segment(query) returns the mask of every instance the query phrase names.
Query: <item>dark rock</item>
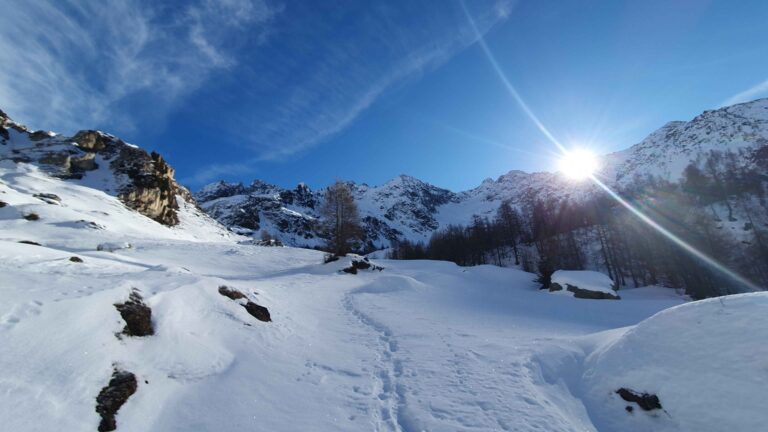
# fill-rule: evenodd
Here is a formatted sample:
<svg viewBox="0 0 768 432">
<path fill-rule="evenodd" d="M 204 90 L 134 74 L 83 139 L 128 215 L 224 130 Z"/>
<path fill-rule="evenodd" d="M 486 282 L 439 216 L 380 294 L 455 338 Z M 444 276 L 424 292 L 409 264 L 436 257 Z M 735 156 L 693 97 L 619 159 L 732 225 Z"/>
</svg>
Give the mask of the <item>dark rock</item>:
<svg viewBox="0 0 768 432">
<path fill-rule="evenodd" d="M 635 409 L 631 406 L 629 405 L 628 404 L 625 408 L 626 411 L 630 413 L 632 413 L 634 410 Z"/>
<path fill-rule="evenodd" d="M 249 300 L 243 307 L 245 308 L 248 313 L 257 319 L 264 322 L 271 322 L 271 317 L 269 312 L 267 308 L 259 305 Z"/>
<path fill-rule="evenodd" d="M 8 204 L 6 202 L 0 201 L 0 208 L 3 208 L 7 206 Z"/>
<path fill-rule="evenodd" d="M 33 241 L 25 240 L 20 240 L 22 241 L 18 241 L 18 243 L 26 244 L 30 245 L 41 246 L 41 244 Z"/>
<path fill-rule="evenodd" d="M 80 258 L 75 256 L 69 258 L 69 261 L 77 263 L 81 263 L 84 261 Z"/>
<path fill-rule="evenodd" d="M 353 260 L 351 265 L 359 270 L 361 270 L 370 269 L 371 267 L 370 261 L 369 263 L 367 259 L 363 260 Z"/>
<path fill-rule="evenodd" d="M 341 270 L 345 273 L 352 274 L 357 274 L 357 268 L 353 266 L 351 266 L 343 269 Z"/>
<path fill-rule="evenodd" d="M 367 257 L 362 260 L 351 260 L 351 266 L 346 268 L 342 269 L 343 272 L 350 274 L 357 274 L 358 270 L 376 270 L 381 271 L 385 268 L 375 265 L 371 264 Z"/>
<path fill-rule="evenodd" d="M 32 141 L 38 141 L 49 138 L 52 136 L 46 131 L 39 130 L 37 131 L 31 132 L 29 135 L 29 139 Z"/>
<path fill-rule="evenodd" d="M 41 218 L 35 213 L 28 213 L 23 216 L 23 218 L 29 221 L 37 221 Z"/>
<path fill-rule="evenodd" d="M 243 299 L 247 297 L 244 294 L 239 291 L 232 289 L 231 289 L 226 286 L 219 286 L 218 291 L 221 295 L 229 298 L 233 300 Z"/>
<path fill-rule="evenodd" d="M 33 197 L 40 199 L 45 202 L 49 204 L 60 204 L 61 200 L 62 199 L 58 196 L 54 194 L 50 193 L 38 193 L 33 195 Z"/>
<path fill-rule="evenodd" d="M 616 295 L 599 291 L 595 291 L 584 289 L 574 286 L 570 284 L 566 284 L 566 290 L 573 293 L 575 298 L 588 299 L 610 299 L 617 300 L 621 298 L 617 295 Z M 561 285 L 557 283 L 551 282 L 549 288 L 549 292 L 560 291 L 563 289 Z"/>
<path fill-rule="evenodd" d="M 118 411 L 137 390 L 138 385 L 135 375 L 132 373 L 115 369 L 109 382 L 100 392 L 96 399 L 96 411 L 101 417 L 101 421 L 98 428 L 98 432 L 115 431 L 117 426 L 115 417 Z"/>
<path fill-rule="evenodd" d="M 640 393 L 627 388 L 619 388 L 616 392 L 622 399 L 628 402 L 632 402 L 637 403 L 639 407 L 645 411 L 649 411 L 657 409 L 663 409 L 658 396 L 654 394 L 644 393 Z"/>
<path fill-rule="evenodd" d="M 129 336 L 135 336 L 139 337 L 153 335 L 154 331 L 151 318 L 152 311 L 149 307 L 145 305 L 142 296 L 134 289 L 126 302 L 115 304 L 115 306 L 126 323 L 122 333 Z"/>
<path fill-rule="evenodd" d="M 323 263 L 325 264 L 337 261 L 341 258 L 337 255 L 328 253 L 330 254 L 324 254 Z"/>
</svg>

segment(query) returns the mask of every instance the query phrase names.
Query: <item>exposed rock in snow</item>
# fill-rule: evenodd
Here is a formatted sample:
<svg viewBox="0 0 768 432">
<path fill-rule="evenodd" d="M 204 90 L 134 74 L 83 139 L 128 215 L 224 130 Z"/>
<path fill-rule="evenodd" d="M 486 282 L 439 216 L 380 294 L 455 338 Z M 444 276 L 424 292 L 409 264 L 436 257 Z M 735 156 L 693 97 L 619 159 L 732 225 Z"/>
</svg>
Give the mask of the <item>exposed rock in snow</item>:
<svg viewBox="0 0 768 432">
<path fill-rule="evenodd" d="M 97 404 L 96 411 L 101 417 L 101 421 L 98 427 L 98 432 L 116 431 L 117 425 L 115 417 L 118 411 L 136 391 L 138 387 L 137 381 L 134 374 L 126 371 L 115 369 L 108 385 L 103 388 L 96 399 Z"/>
<path fill-rule="evenodd" d="M 151 308 L 144 303 L 143 298 L 137 290 L 132 290 L 128 300 L 122 303 L 115 304 L 116 308 L 119 312 L 126 324 L 122 332 L 124 335 L 137 337 L 150 336 L 154 334 L 154 330 L 152 322 L 152 313 Z"/>
<path fill-rule="evenodd" d="M 594 271 L 570 271 L 558 270 L 552 274 L 549 291 L 559 293 L 571 293 L 575 298 L 590 299 L 620 299 L 613 287 L 615 284 L 608 276 L 602 273 Z"/>
<path fill-rule="evenodd" d="M 48 173 L 59 178 L 77 180 L 84 184 L 97 187 L 116 196 L 127 206 L 154 220 L 166 225 L 173 226 L 179 222 L 177 195 L 188 201 L 192 201 L 191 194 L 174 180 L 174 171 L 159 154 L 147 152 L 106 133 L 91 130 L 81 131 L 72 137 L 63 137 L 47 132 L 30 132 L 26 127 L 11 120 L 4 115 L 0 117 L 0 140 L 0 160 L 11 160 L 17 163 L 35 163 Z M 41 198 L 50 204 L 58 201 L 41 193 Z"/>
</svg>

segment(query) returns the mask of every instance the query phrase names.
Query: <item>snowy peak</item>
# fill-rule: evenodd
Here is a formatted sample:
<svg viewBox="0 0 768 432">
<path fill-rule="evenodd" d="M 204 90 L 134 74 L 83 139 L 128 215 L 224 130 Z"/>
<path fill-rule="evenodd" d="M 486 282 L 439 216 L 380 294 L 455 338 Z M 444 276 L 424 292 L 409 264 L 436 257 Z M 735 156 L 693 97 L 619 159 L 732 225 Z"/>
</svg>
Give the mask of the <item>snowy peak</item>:
<svg viewBox="0 0 768 432">
<path fill-rule="evenodd" d="M 349 183 L 359 206 L 366 233 L 365 243 L 371 247 L 384 247 L 399 239 L 427 240 L 434 231 L 449 224 L 468 224 L 474 215 L 491 218 L 502 201 L 509 201 L 520 208 L 539 200 L 585 200 L 601 192 L 592 182 L 573 183 L 557 173 L 549 172 L 528 173 L 514 169 L 494 180 L 488 178 L 473 190 L 453 192 L 430 184 L 408 175 L 400 175 L 379 186 Z M 650 177 L 676 182 L 689 164 L 705 157 L 712 151 L 737 153 L 741 164 L 749 164 L 759 156 L 756 152 L 768 145 L 768 98 L 707 111 L 688 121 L 671 121 L 652 133 L 641 142 L 625 150 L 604 156 L 601 165 L 601 176 L 608 185 L 620 191 L 625 190 Z M 248 186 L 219 182 L 205 187 L 195 195 L 204 208 L 228 226 L 248 226 L 250 231 L 258 230 L 265 226 L 286 243 L 297 245 L 317 245 L 320 241 L 310 222 L 318 217 L 316 209 L 323 199 L 324 190 L 313 191 L 303 184 L 292 191 L 258 181 Z"/>
<path fill-rule="evenodd" d="M 637 144 L 624 151 L 608 155 L 606 171 L 614 178 L 618 187 L 626 187 L 637 178 L 656 177 L 673 182 L 678 181 L 687 165 L 712 151 L 742 153 L 743 162 L 750 152 L 768 143 L 768 98 L 703 112 L 689 122 L 676 121 L 668 123 Z"/>
</svg>

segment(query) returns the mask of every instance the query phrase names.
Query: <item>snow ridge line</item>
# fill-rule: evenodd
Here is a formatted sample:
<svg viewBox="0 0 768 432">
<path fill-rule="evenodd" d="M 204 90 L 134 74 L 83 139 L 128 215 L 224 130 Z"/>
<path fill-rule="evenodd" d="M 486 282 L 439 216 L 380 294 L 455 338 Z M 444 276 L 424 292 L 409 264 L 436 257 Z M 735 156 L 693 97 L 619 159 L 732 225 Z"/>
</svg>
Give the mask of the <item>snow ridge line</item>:
<svg viewBox="0 0 768 432">
<path fill-rule="evenodd" d="M 343 302 L 343 307 L 363 325 L 371 329 L 378 335 L 377 342 L 379 353 L 378 357 L 379 361 L 373 374 L 375 382 L 374 388 L 381 390 L 375 396 L 380 408 L 377 418 L 376 432 L 410 432 L 410 429 L 405 426 L 402 421 L 402 409 L 405 404 L 404 387 L 397 383 L 397 379 L 402 373 L 402 364 L 400 360 L 394 358 L 394 354 L 398 349 L 397 343 L 388 327 L 376 321 L 356 307 L 352 297 L 357 291 L 353 291 L 344 295 Z"/>
</svg>

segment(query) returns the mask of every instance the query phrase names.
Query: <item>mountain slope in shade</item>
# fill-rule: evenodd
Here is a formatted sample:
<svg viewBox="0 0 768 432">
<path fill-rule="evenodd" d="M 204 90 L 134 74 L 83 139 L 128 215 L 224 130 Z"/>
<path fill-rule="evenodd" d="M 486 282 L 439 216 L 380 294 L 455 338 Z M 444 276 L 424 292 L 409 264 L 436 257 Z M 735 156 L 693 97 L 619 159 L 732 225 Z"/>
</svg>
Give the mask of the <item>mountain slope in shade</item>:
<svg viewBox="0 0 768 432">
<path fill-rule="evenodd" d="M 508 200 L 520 207 L 537 199 L 558 200 L 568 199 L 581 200 L 594 196 L 600 189 L 592 182 L 574 183 L 556 173 L 511 171 L 495 180 L 487 180 L 474 189 L 458 193 L 437 187 L 408 176 L 400 176 L 380 186 L 350 183 L 358 204 L 366 233 L 367 248 L 384 248 L 397 239 L 426 240 L 435 230 L 450 224 L 468 224 L 473 216 L 492 217 L 501 202 Z M 713 151 L 737 153 L 739 164 L 752 165 L 758 149 L 768 147 L 768 98 L 755 101 L 705 112 L 688 122 L 678 121 L 668 123 L 639 143 L 626 150 L 602 156 L 599 177 L 610 187 L 622 191 L 650 177 L 673 182 L 679 181 L 686 166 Z M 304 183 L 290 190 L 256 181 L 251 185 L 218 182 L 208 185 L 195 195 L 202 207 L 223 224 L 245 233 L 266 230 L 290 245 L 314 246 L 321 243 L 312 222 L 318 217 L 317 207 L 323 200 L 324 190 L 313 191 Z"/>
</svg>

